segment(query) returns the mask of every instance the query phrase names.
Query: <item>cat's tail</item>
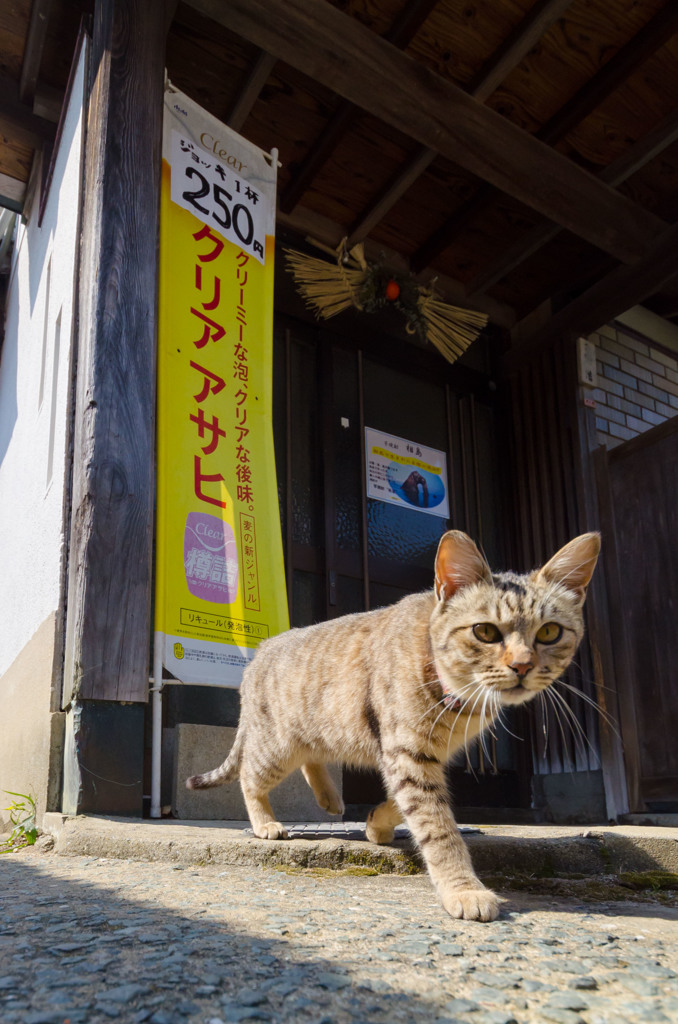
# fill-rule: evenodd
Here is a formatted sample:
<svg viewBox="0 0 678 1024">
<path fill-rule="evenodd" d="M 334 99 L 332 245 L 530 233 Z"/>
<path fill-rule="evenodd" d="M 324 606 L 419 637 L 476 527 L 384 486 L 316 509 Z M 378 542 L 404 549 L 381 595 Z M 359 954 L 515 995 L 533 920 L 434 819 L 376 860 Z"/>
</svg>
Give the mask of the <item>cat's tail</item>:
<svg viewBox="0 0 678 1024">
<path fill-rule="evenodd" d="M 227 758 L 218 768 L 203 774 L 194 775 L 186 779 L 186 789 L 202 789 L 216 787 L 232 781 L 238 777 L 242 758 L 243 737 L 243 730 L 238 730 L 233 746 Z"/>
</svg>

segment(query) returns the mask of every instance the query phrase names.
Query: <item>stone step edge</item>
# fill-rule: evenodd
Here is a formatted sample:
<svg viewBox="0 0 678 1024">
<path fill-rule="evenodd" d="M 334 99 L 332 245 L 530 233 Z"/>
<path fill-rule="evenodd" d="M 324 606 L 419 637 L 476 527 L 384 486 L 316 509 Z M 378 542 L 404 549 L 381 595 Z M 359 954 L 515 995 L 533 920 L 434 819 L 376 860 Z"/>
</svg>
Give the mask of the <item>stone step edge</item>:
<svg viewBox="0 0 678 1024">
<path fill-rule="evenodd" d="M 276 841 L 261 840 L 230 829 L 202 827 L 190 835 L 178 835 L 179 828 L 168 823 L 166 832 L 161 823 L 76 817 L 49 813 L 44 816 L 43 829 L 54 836 L 56 854 L 61 855 L 171 862 L 184 865 L 257 865 L 341 869 L 353 867 L 385 873 L 414 874 L 422 870 L 420 857 L 410 841 L 400 840 L 391 846 L 378 846 L 365 841 L 329 838 Z M 472 834 L 464 836 L 477 871 L 482 874 L 531 875 L 538 878 L 619 874 L 623 872 L 667 871 L 678 873 L 678 841 L 674 838 L 615 836 L 613 831 L 588 832 L 572 837 L 529 837 L 488 834 Z"/>
</svg>

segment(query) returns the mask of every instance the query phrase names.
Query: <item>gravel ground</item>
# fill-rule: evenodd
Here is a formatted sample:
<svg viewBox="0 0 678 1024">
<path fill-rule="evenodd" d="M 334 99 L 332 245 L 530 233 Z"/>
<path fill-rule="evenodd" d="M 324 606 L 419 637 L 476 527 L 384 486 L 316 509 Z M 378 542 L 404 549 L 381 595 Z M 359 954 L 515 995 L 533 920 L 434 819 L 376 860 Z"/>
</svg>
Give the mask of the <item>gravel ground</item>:
<svg viewBox="0 0 678 1024">
<path fill-rule="evenodd" d="M 238 867 L 181 868 L 173 864 L 58 856 L 33 849 L 0 858 L 0 1024 L 85 1024 L 114 1021 L 159 1024 L 214 1024 L 250 1021 L 350 1024 L 406 1021 L 469 1022 L 473 1024 L 607 1024 L 678 1021 L 678 908 L 658 903 L 588 903 L 509 891 L 499 920 L 490 924 L 453 921 L 440 908 L 426 876 L 364 875 L 340 871 Z"/>
</svg>

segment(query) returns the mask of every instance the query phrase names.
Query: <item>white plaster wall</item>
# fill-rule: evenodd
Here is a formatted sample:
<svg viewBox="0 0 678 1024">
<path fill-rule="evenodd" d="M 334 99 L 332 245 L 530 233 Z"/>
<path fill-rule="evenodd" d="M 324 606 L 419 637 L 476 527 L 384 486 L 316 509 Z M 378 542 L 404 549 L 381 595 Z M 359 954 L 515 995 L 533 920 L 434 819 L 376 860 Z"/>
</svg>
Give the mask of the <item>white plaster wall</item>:
<svg viewBox="0 0 678 1024">
<path fill-rule="evenodd" d="M 57 609 L 60 597 L 60 575 L 65 536 L 63 508 L 66 471 L 67 423 L 75 291 L 74 283 L 81 182 L 81 156 L 83 129 L 84 47 L 74 82 L 42 226 L 38 227 L 38 202 L 34 204 L 28 225 L 20 228 L 14 254 L 8 294 L 4 343 L 0 359 L 0 707 L 2 700 L 2 676 L 48 616 Z M 55 333 L 60 319 L 59 352 L 55 360 Z M 51 260 L 49 298 L 47 303 L 47 280 Z M 43 394 L 40 402 L 41 375 L 43 380 Z"/>
</svg>

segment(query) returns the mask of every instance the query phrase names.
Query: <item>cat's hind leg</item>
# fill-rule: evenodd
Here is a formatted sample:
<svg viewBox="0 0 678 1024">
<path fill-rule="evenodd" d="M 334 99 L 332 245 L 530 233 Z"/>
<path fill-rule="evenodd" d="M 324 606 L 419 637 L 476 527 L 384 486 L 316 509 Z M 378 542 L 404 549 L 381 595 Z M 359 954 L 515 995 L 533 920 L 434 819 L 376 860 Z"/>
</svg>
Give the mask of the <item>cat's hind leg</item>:
<svg viewBox="0 0 678 1024">
<path fill-rule="evenodd" d="M 302 774 L 312 790 L 319 806 L 328 813 L 338 815 L 343 814 L 345 809 L 343 801 L 325 764 L 309 762 L 301 765 Z"/>
<path fill-rule="evenodd" d="M 268 796 L 269 792 L 288 774 L 288 770 L 281 769 L 269 764 L 264 772 L 260 765 L 255 769 L 252 765 L 241 769 L 240 782 L 243 795 L 251 825 L 256 837 L 266 839 L 288 839 L 288 834 L 282 823 L 276 820 Z"/>
<path fill-rule="evenodd" d="M 366 825 L 366 836 L 369 841 L 378 844 L 388 844 L 394 839 L 395 827 L 403 821 L 402 813 L 394 799 L 388 799 L 370 811 Z"/>
</svg>

